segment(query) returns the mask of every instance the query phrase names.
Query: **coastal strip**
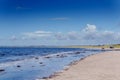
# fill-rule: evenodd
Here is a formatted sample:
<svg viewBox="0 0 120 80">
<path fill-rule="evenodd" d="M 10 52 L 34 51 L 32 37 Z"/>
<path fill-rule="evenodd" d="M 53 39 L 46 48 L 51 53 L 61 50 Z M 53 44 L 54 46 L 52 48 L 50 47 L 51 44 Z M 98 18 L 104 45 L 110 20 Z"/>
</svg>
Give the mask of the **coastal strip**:
<svg viewBox="0 0 120 80">
<path fill-rule="evenodd" d="M 81 60 L 77 62 L 78 63 L 72 65 L 67 69 L 61 72 L 56 74 L 53 76 L 49 78 L 43 80 L 120 80 L 120 68 L 119 70 L 120 66 L 120 51 L 107 51 L 109 52 L 105 52 L 98 54 L 93 55 L 86 58 L 81 61 Z"/>
</svg>

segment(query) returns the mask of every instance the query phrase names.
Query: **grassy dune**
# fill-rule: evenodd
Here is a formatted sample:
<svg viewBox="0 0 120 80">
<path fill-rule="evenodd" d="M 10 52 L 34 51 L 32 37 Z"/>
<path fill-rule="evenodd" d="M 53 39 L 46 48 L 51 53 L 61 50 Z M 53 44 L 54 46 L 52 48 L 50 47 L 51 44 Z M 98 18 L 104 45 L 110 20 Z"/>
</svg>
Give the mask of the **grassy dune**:
<svg viewBox="0 0 120 80">
<path fill-rule="evenodd" d="M 113 44 L 109 45 L 77 45 L 67 46 L 64 47 L 68 48 L 110 48 L 111 47 L 116 48 L 120 48 L 120 44 Z"/>
</svg>

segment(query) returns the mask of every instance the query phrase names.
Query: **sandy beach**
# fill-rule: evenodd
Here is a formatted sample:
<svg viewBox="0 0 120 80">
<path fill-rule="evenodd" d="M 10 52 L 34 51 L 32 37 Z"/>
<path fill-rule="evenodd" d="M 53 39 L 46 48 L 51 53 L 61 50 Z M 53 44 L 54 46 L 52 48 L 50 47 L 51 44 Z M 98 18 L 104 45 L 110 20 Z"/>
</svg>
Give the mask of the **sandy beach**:
<svg viewBox="0 0 120 80">
<path fill-rule="evenodd" d="M 58 73 L 57 76 L 53 77 L 49 79 L 46 80 L 120 80 L 120 51 L 108 51 L 110 52 L 105 52 L 103 53 L 90 56 L 78 62 L 76 63 L 78 64 L 72 65 L 70 66 L 68 70 L 64 70 L 62 73 Z"/>
</svg>

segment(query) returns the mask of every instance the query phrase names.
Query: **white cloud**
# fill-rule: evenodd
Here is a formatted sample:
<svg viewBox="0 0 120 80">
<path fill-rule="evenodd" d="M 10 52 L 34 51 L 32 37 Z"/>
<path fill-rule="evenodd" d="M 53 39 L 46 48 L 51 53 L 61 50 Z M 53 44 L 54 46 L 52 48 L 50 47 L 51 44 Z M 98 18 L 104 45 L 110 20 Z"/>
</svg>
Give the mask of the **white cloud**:
<svg viewBox="0 0 120 80">
<path fill-rule="evenodd" d="M 75 40 L 80 39 L 81 36 L 80 36 L 78 32 L 74 31 L 70 31 L 72 32 L 68 32 L 67 37 L 68 35 L 69 40 Z"/>
<path fill-rule="evenodd" d="M 33 33 L 38 34 L 51 34 L 51 32 L 45 31 L 36 31 Z"/>
<path fill-rule="evenodd" d="M 98 28 L 94 25 L 87 24 L 87 26 L 84 30 L 83 28 L 83 33 L 81 33 L 83 36 L 82 40 L 85 40 L 86 42 L 91 41 L 92 43 L 92 41 L 96 43 L 110 43 L 108 44 L 113 43 L 120 42 L 119 39 L 120 41 L 120 36 L 118 32 L 115 32 L 106 30 L 102 31 L 96 29 Z"/>
<path fill-rule="evenodd" d="M 17 5 L 16 10 L 27 10 L 32 8 L 26 8 L 22 6 L 18 6 Z"/>
<path fill-rule="evenodd" d="M 105 30 L 101 31 L 97 29 L 96 25 L 87 24 L 87 26 L 83 29 L 79 31 L 75 31 L 65 32 L 66 33 L 62 32 L 55 32 L 45 31 L 37 30 L 39 31 L 29 32 L 23 33 L 22 38 L 22 40 L 26 40 L 31 39 L 35 40 L 38 39 L 51 40 L 55 41 L 53 40 L 64 41 L 68 41 L 68 40 L 70 41 L 75 40 L 80 42 L 78 43 L 85 42 L 87 43 L 85 44 L 90 43 L 98 43 L 96 44 L 105 43 L 111 43 L 120 42 L 120 34 L 119 32 L 115 32 L 107 30 Z M 14 36 L 11 38 L 14 40 L 16 40 L 16 37 Z"/>
<path fill-rule="evenodd" d="M 120 40 L 120 32 L 118 32 L 116 36 L 116 39 L 119 40 Z"/>
<path fill-rule="evenodd" d="M 108 38 L 115 38 L 115 33 L 112 31 L 105 31 L 101 33 L 101 37 Z"/>
<path fill-rule="evenodd" d="M 47 37 L 52 35 L 52 32 L 44 31 L 34 31 L 36 32 L 31 32 L 23 33 L 23 37 L 24 36 L 23 38 L 30 37 L 28 38 L 34 38 Z"/>
<path fill-rule="evenodd" d="M 64 34 L 60 32 L 54 34 L 55 39 L 60 40 L 68 40 L 68 37 Z"/>
<path fill-rule="evenodd" d="M 17 40 L 17 37 L 13 35 L 10 39 L 13 40 Z"/>
<path fill-rule="evenodd" d="M 93 33 L 97 31 L 96 28 L 96 26 L 95 25 L 87 24 L 87 26 L 84 30 L 83 28 L 83 31 L 89 33 Z"/>
<path fill-rule="evenodd" d="M 99 36 L 99 34 L 97 30 L 96 25 L 87 24 L 87 28 L 86 26 L 81 32 L 83 40 L 93 40 Z"/>
<path fill-rule="evenodd" d="M 80 37 L 79 33 L 75 31 L 70 31 L 72 32 L 62 33 L 63 32 L 54 33 L 54 35 L 55 39 L 60 40 L 75 40 L 80 39 Z"/>
<path fill-rule="evenodd" d="M 51 20 L 68 20 L 68 18 L 66 17 L 60 17 L 56 18 L 51 18 Z"/>
</svg>

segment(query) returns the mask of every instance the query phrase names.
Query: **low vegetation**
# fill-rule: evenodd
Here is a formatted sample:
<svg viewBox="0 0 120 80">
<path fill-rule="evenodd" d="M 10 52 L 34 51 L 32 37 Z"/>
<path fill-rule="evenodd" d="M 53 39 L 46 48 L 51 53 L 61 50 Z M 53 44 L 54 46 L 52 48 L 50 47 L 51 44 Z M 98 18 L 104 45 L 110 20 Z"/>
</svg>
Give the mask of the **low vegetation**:
<svg viewBox="0 0 120 80">
<path fill-rule="evenodd" d="M 120 48 L 120 44 L 112 44 L 108 45 L 77 45 L 67 46 L 64 47 L 68 48 L 104 48 L 102 49 L 107 48 Z"/>
</svg>

